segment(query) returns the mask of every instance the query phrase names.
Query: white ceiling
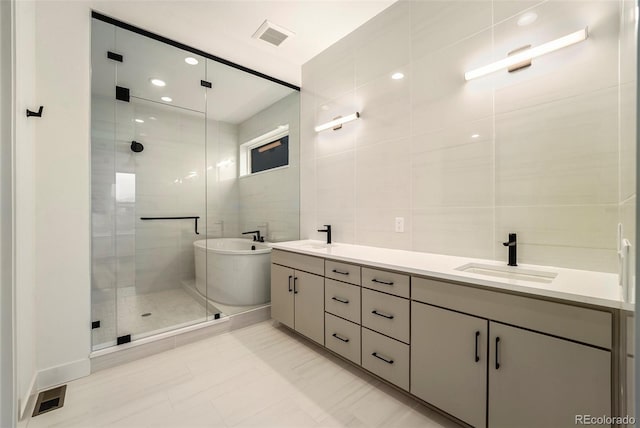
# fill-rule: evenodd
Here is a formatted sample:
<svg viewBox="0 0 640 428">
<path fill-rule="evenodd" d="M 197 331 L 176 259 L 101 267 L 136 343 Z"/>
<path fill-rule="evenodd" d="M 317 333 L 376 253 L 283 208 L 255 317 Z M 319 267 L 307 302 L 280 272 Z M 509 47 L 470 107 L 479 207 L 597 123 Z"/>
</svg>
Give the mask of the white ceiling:
<svg viewBox="0 0 640 428">
<path fill-rule="evenodd" d="M 92 93 L 112 100 L 114 92 L 114 84 L 128 88 L 132 97 L 168 105 L 180 107 L 202 113 L 206 112 L 209 119 L 238 124 L 244 121 L 295 91 L 287 87 L 147 37 L 95 19 L 92 24 Z M 124 56 L 124 62 L 115 62 L 107 58 L 107 51 L 114 51 Z M 149 80 L 153 78 L 163 80 L 167 85 L 163 87 L 154 86 Z M 207 80 L 213 85 L 209 90 L 201 86 L 201 80 Z M 197 60 L 197 64 L 189 65 L 184 61 L 187 56 Z M 167 95 L 173 100 L 167 103 L 160 98 Z"/>
<path fill-rule="evenodd" d="M 317 0 L 261 1 L 228 0 L 224 1 L 161 0 L 149 1 L 96 0 L 92 3 L 94 10 L 152 32 L 156 33 L 291 83 L 300 85 L 300 71 L 303 64 L 334 43 L 392 4 L 396 0 Z M 295 36 L 284 41 L 278 48 L 265 42 L 251 37 L 265 19 L 294 32 Z"/>
</svg>

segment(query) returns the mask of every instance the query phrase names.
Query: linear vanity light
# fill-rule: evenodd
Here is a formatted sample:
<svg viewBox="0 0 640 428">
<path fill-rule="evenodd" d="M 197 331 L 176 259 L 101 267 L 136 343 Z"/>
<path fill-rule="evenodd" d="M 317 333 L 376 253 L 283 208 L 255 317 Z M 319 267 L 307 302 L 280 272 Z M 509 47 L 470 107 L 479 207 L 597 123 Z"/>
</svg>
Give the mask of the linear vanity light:
<svg viewBox="0 0 640 428">
<path fill-rule="evenodd" d="M 316 126 L 315 129 L 316 132 L 320 132 L 331 128 L 336 129 L 340 129 L 343 124 L 353 121 L 360 117 L 359 111 L 354 113 L 343 117 L 339 117 L 329 122 Z"/>
<path fill-rule="evenodd" d="M 494 72 L 502 69 L 511 67 L 520 63 L 526 62 L 532 59 L 585 40 L 588 36 L 588 27 L 572 33 L 557 39 L 523 51 L 482 67 L 469 71 L 465 73 L 465 80 L 469 80 L 487 75 Z"/>
</svg>

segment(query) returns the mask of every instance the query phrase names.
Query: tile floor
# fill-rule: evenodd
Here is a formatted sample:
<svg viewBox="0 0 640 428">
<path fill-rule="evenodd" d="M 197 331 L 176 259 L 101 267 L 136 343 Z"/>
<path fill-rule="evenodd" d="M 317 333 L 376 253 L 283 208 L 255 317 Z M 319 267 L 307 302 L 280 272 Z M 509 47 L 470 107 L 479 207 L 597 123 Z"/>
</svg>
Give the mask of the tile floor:
<svg viewBox="0 0 640 428">
<path fill-rule="evenodd" d="M 69 383 L 64 407 L 21 422 L 19 426 L 29 428 L 52 427 L 276 427 L 456 427 L 453 423 L 365 373 L 284 328 L 275 326 L 272 321 L 266 321 L 120 366 L 97 372 L 89 376 Z"/>
</svg>

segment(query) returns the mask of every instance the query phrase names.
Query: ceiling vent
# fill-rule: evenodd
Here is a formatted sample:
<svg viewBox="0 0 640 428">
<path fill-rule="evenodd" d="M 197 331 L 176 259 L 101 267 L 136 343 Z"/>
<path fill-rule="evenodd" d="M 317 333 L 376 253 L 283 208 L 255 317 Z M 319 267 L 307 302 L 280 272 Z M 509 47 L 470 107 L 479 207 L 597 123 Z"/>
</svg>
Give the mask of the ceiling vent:
<svg viewBox="0 0 640 428">
<path fill-rule="evenodd" d="M 258 39 L 262 40 L 268 43 L 277 47 L 285 40 L 289 37 L 294 35 L 295 33 L 292 32 L 267 20 L 266 19 L 263 23 L 253 35 L 252 37 Z"/>
</svg>

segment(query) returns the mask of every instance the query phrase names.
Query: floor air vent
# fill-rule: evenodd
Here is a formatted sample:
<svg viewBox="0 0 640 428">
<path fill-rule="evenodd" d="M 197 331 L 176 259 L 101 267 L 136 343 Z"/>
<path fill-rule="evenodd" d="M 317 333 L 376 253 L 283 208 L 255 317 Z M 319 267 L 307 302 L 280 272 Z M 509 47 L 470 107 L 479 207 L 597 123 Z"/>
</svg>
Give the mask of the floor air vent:
<svg viewBox="0 0 640 428">
<path fill-rule="evenodd" d="M 32 417 L 63 407 L 66 391 L 66 385 L 58 387 L 39 393 L 33 413 Z"/>
</svg>

